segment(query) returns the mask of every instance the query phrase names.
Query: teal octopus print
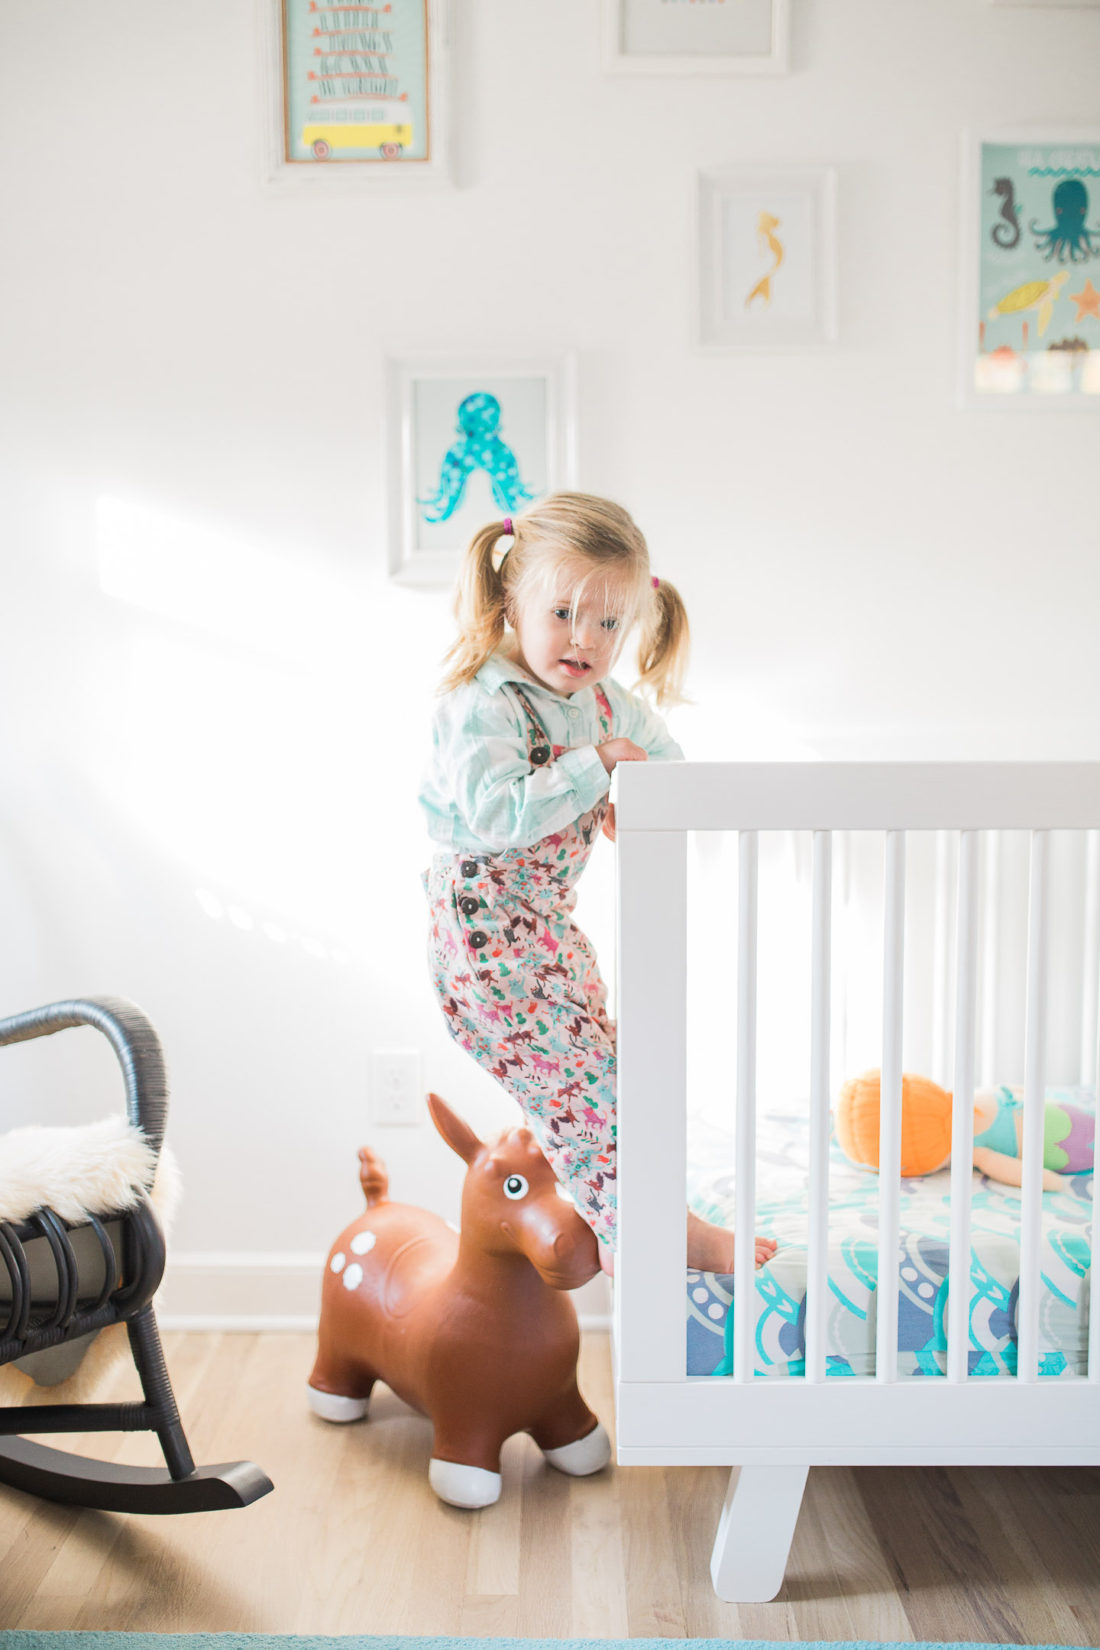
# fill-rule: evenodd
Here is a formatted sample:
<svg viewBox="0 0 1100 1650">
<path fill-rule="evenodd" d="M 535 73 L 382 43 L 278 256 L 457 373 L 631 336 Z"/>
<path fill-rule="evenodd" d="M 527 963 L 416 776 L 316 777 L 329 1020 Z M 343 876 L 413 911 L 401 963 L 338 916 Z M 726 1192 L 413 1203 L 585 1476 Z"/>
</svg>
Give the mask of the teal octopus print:
<svg viewBox="0 0 1100 1650">
<path fill-rule="evenodd" d="M 497 397 L 487 392 L 477 392 L 465 397 L 458 406 L 456 427 L 459 439 L 452 443 L 443 459 L 438 487 L 429 497 L 417 499 L 428 523 L 447 521 L 461 505 L 468 478 L 474 470 L 481 469 L 488 474 L 495 503 L 505 514 L 517 510 L 537 495 L 522 482 L 516 457 L 500 433 L 501 407 Z"/>
<path fill-rule="evenodd" d="M 1087 224 L 1089 197 L 1085 184 L 1079 178 L 1069 178 L 1060 182 L 1053 191 L 1052 204 L 1055 224 L 1043 229 L 1033 220 L 1029 228 L 1036 238 L 1035 247 L 1049 263 L 1056 255 L 1059 262 L 1083 262 L 1100 255 L 1100 245 L 1093 246 L 1094 239 L 1100 241 L 1100 225 L 1090 229 Z"/>
</svg>

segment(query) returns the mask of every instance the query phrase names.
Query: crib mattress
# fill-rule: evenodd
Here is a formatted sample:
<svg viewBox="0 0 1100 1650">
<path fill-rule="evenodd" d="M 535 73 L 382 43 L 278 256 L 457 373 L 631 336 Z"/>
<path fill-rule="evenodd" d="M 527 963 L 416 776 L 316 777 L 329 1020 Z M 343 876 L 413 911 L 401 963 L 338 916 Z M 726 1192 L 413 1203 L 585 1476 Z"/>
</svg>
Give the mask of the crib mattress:
<svg viewBox="0 0 1100 1650">
<path fill-rule="evenodd" d="M 808 1117 L 804 1106 L 796 1113 L 761 1117 L 758 1129 L 756 1232 L 778 1239 L 777 1255 L 756 1274 L 757 1314 L 755 1376 L 769 1379 L 804 1375 L 808 1205 Z M 878 1175 L 849 1164 L 834 1142 L 830 1154 L 826 1356 L 828 1377 L 873 1376 L 875 1365 L 878 1203 Z M 898 1355 L 899 1378 L 935 1377 L 946 1374 L 946 1315 L 950 1234 L 949 1169 L 935 1175 L 901 1180 Z M 1040 1376 L 1067 1377 L 1086 1373 L 1093 1174 L 1072 1176 L 1066 1191 L 1044 1193 L 1039 1320 Z M 972 1195 L 969 1371 L 975 1377 L 1003 1377 L 1015 1374 L 1019 1255 L 1019 1191 L 975 1174 Z M 687 1282 L 687 1368 L 690 1375 L 732 1374 L 733 1276 L 689 1271 Z M 734 1191 L 732 1164 L 733 1138 L 704 1125 L 692 1129 L 688 1191 L 690 1205 L 705 1217 L 732 1226 Z M 1081 1090 L 1060 1090 L 1073 1104 L 1093 1107 L 1093 1096 Z"/>
</svg>

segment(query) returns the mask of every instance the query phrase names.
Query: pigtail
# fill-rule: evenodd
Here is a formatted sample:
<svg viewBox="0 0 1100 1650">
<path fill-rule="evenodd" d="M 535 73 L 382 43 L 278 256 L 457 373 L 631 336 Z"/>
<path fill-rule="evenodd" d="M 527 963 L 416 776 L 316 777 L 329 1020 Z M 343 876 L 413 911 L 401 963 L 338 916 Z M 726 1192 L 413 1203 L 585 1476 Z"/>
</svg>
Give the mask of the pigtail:
<svg viewBox="0 0 1100 1650">
<path fill-rule="evenodd" d="M 685 702 L 682 688 L 690 650 L 690 632 L 685 606 L 676 588 L 665 580 L 657 581 L 648 615 L 643 617 L 638 654 L 639 679 L 636 686 L 653 692 L 658 705 L 663 707 Z"/>
<path fill-rule="evenodd" d="M 510 531 L 503 521 L 485 527 L 476 534 L 463 555 L 454 598 L 454 612 L 460 634 L 444 657 L 444 663 L 450 666 L 440 685 L 440 692 L 448 692 L 473 679 L 503 641 L 505 632 L 506 598 L 501 563 L 494 560 L 499 540 Z"/>
</svg>

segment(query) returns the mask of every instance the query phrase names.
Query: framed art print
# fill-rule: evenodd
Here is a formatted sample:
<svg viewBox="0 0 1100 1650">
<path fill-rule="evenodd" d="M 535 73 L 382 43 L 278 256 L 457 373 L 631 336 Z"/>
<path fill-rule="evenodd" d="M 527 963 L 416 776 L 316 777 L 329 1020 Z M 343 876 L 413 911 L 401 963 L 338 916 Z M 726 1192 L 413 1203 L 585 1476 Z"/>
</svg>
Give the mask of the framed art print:
<svg viewBox="0 0 1100 1650">
<path fill-rule="evenodd" d="M 307 187 L 402 181 L 447 181 L 447 67 L 448 0 L 381 0 L 372 4 L 336 5 L 320 0 L 261 0 L 266 27 L 267 180 Z"/>
<path fill-rule="evenodd" d="M 965 406 L 1100 409 L 1100 131 L 1003 132 L 964 140 L 962 323 L 960 393 Z"/>
<path fill-rule="evenodd" d="M 454 581 L 461 553 L 478 530 L 492 520 L 520 512 L 525 505 L 550 492 L 575 486 L 575 368 L 572 356 L 536 359 L 472 358 L 423 358 L 388 362 L 388 405 L 389 573 L 399 583 L 436 586 Z"/>
<path fill-rule="evenodd" d="M 789 60 L 789 0 L 603 0 L 604 63 L 609 72 L 665 76 L 771 74 L 785 74 Z"/>
<path fill-rule="evenodd" d="M 704 171 L 698 177 L 696 221 L 696 336 L 702 348 L 730 350 L 799 350 L 827 346 L 836 339 L 835 220 L 836 175 L 832 168 L 775 168 L 746 170 L 729 168 Z"/>
</svg>

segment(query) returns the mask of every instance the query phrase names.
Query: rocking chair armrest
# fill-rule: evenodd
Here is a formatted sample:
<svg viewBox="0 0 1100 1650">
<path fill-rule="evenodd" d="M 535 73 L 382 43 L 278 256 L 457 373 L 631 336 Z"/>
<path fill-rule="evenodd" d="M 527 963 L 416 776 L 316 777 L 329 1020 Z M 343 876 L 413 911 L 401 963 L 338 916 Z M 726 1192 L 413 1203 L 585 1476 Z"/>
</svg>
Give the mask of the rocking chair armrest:
<svg viewBox="0 0 1100 1650">
<path fill-rule="evenodd" d="M 140 1129 L 154 1152 L 159 1155 L 167 1119 L 168 1093 L 166 1068 L 160 1042 L 152 1024 L 142 1010 L 126 999 L 106 995 L 58 1002 L 0 1020 L 0 1045 L 25 1041 L 75 1026 L 90 1025 L 108 1037 L 125 1078 L 128 1117 L 131 1123 Z"/>
</svg>

